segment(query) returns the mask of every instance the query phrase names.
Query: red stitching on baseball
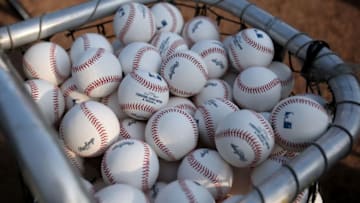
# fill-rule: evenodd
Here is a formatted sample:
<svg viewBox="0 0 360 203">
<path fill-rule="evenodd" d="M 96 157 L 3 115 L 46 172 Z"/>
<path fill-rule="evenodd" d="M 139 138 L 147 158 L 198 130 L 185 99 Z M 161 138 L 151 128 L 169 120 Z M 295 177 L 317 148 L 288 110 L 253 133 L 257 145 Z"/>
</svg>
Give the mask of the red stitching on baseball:
<svg viewBox="0 0 360 203">
<path fill-rule="evenodd" d="M 120 136 L 125 139 L 131 139 L 131 135 L 129 134 L 127 130 L 124 126 L 123 122 L 120 122 Z"/>
<path fill-rule="evenodd" d="M 239 138 L 249 144 L 253 151 L 255 155 L 255 157 L 253 161 L 252 161 L 250 165 L 254 166 L 255 165 L 260 161 L 262 154 L 262 150 L 261 145 L 255 137 L 251 135 L 251 133 L 241 129 L 227 129 L 223 131 L 222 131 L 215 135 L 219 138 L 225 137 L 234 137 Z"/>
<path fill-rule="evenodd" d="M 191 167 L 197 172 L 209 180 L 214 184 L 215 188 L 217 194 L 216 195 L 218 198 L 223 196 L 224 195 L 222 190 L 221 187 L 220 179 L 218 175 L 202 164 L 194 157 L 193 153 L 192 153 L 188 155 L 186 159 Z"/>
<path fill-rule="evenodd" d="M 59 97 L 57 89 L 57 87 L 54 87 L 53 93 L 52 95 L 52 99 L 54 107 L 53 111 L 55 116 L 55 121 L 60 118 L 59 105 Z"/>
<path fill-rule="evenodd" d="M 142 190 L 145 191 L 149 189 L 149 182 L 150 166 L 150 151 L 149 146 L 145 143 L 143 143 L 144 149 L 144 157 L 142 166 L 142 176 L 141 180 L 142 184 Z"/>
<path fill-rule="evenodd" d="M 97 151 L 100 152 L 106 149 L 108 140 L 107 132 L 105 128 L 101 122 L 88 108 L 86 105 L 86 103 L 81 103 L 80 106 L 82 112 L 83 112 L 85 116 L 90 122 L 97 132 L 99 136 L 101 141 L 100 147 L 101 148 Z"/>
<path fill-rule="evenodd" d="M 229 56 L 234 59 L 232 61 L 236 64 L 234 64 L 239 71 L 241 72 L 243 69 L 242 65 L 240 64 L 240 60 L 238 54 L 237 56 L 237 52 L 236 52 L 234 47 L 232 43 L 230 43 L 229 48 L 230 49 Z"/>
<path fill-rule="evenodd" d="M 177 19 L 175 14 L 172 9 L 168 3 L 161 3 L 170 14 L 173 20 L 173 24 L 170 30 L 170 32 L 176 32 L 177 23 Z"/>
<path fill-rule="evenodd" d="M 238 111 L 239 109 L 235 104 L 228 100 L 223 98 L 216 98 L 216 99 L 221 101 L 225 104 L 230 108 L 235 111 Z"/>
<path fill-rule="evenodd" d="M 33 100 L 35 100 L 35 101 L 39 99 L 39 94 L 40 96 L 39 90 L 36 84 L 33 80 L 28 80 L 27 83 L 29 84 L 30 88 L 30 94 Z"/>
<path fill-rule="evenodd" d="M 132 72 L 131 71 L 130 76 L 134 79 L 144 87 L 152 91 L 154 91 L 160 93 L 166 92 L 169 91 L 167 84 L 163 85 L 157 84 L 152 83 L 151 81 L 147 80 L 134 72 Z"/>
<path fill-rule="evenodd" d="M 79 72 L 87 69 L 88 68 L 89 68 L 94 64 L 102 57 L 105 52 L 105 49 L 101 48 L 99 48 L 93 56 L 83 63 L 77 66 L 73 66 L 72 69 L 73 72 Z"/>
<path fill-rule="evenodd" d="M 124 43 L 124 40 L 125 36 L 127 33 L 130 27 L 134 20 L 135 16 L 135 7 L 133 3 L 129 3 L 131 4 L 127 4 L 130 6 L 129 15 L 126 22 L 124 26 L 120 31 L 119 36 L 119 40 Z"/>
<path fill-rule="evenodd" d="M 175 105 L 175 107 L 179 108 L 183 110 L 189 109 L 187 110 L 194 112 L 196 111 L 196 108 L 193 106 L 189 104 L 178 104 L 180 105 Z"/>
<path fill-rule="evenodd" d="M 103 172 L 107 179 L 108 179 L 109 183 L 114 184 L 116 183 L 115 177 L 113 175 L 111 171 L 108 167 L 106 162 L 107 154 L 106 152 L 102 160 L 101 165 L 101 166 L 103 170 Z"/>
<path fill-rule="evenodd" d="M 157 52 L 157 49 L 151 46 L 145 46 L 147 47 L 142 47 L 136 54 L 134 58 L 132 68 L 133 66 L 133 70 L 137 70 L 139 69 L 140 61 L 143 55 L 148 51 L 153 51 Z"/>
<path fill-rule="evenodd" d="M 82 35 L 79 37 L 81 37 L 83 41 L 83 45 L 84 51 L 90 48 L 90 42 L 89 38 L 87 34 Z"/>
<path fill-rule="evenodd" d="M 53 43 L 52 43 L 50 47 L 49 54 L 49 63 L 51 72 L 56 76 L 54 77 L 59 77 L 60 80 L 64 80 L 65 78 L 65 76 L 61 75 L 61 74 L 58 69 L 57 62 L 55 54 L 56 49 L 57 45 Z"/>
<path fill-rule="evenodd" d="M 121 104 L 120 107 L 122 111 L 129 110 L 144 111 L 149 113 L 153 113 L 158 110 L 153 107 L 152 106 L 140 103 L 127 103 L 125 104 Z"/>
<path fill-rule="evenodd" d="M 67 88 L 63 90 L 63 95 L 64 97 L 68 97 L 71 93 L 77 90 L 77 88 L 75 84 L 73 84 L 67 87 Z"/>
<path fill-rule="evenodd" d="M 28 62 L 25 58 L 24 56 L 23 59 L 23 64 L 26 70 L 30 73 L 31 77 L 35 78 L 39 78 L 39 76 L 37 72 L 33 69 L 32 65 L 28 63 Z"/>
<path fill-rule="evenodd" d="M 274 133 L 272 128 L 269 122 L 266 120 L 264 118 L 261 114 L 251 110 L 249 111 L 258 119 L 269 135 L 273 138 L 274 138 Z"/>
<path fill-rule="evenodd" d="M 186 45 L 185 41 L 182 39 L 177 39 L 179 40 L 175 40 L 170 46 L 167 51 L 165 56 L 169 56 L 173 54 L 174 52 L 175 54 L 176 49 L 181 46 L 184 45 Z"/>
<path fill-rule="evenodd" d="M 206 133 L 205 135 L 208 137 L 209 141 L 212 146 L 215 146 L 215 125 L 213 120 L 209 112 L 205 107 L 201 105 L 201 106 L 198 107 L 198 110 L 201 114 L 204 120 L 205 127 Z"/>
<path fill-rule="evenodd" d="M 89 96 L 90 96 L 91 92 L 95 89 L 104 85 L 111 83 L 119 83 L 121 81 L 122 77 L 123 76 L 114 75 L 116 76 L 107 76 L 99 78 L 96 80 L 92 82 L 85 88 L 84 93 Z"/>
<path fill-rule="evenodd" d="M 280 80 L 281 85 L 284 86 L 290 85 L 293 81 L 293 75 L 292 74 L 284 80 Z"/>
<path fill-rule="evenodd" d="M 278 85 L 282 85 L 280 83 L 280 80 L 277 78 L 276 78 L 261 86 L 254 87 L 250 87 L 246 85 L 241 81 L 241 77 L 237 77 L 236 80 L 237 87 L 242 91 L 249 94 L 261 94 L 266 92 L 270 90 Z"/>
<path fill-rule="evenodd" d="M 151 41 L 151 44 L 158 49 L 158 47 L 159 49 L 158 44 L 160 40 L 160 36 L 162 33 L 163 32 L 156 34 Z"/>
<path fill-rule="evenodd" d="M 296 198 L 293 202 L 294 203 L 298 203 L 303 202 L 300 200 L 302 200 L 305 194 L 305 191 L 301 192 L 300 194 L 298 194 Z"/>
<path fill-rule="evenodd" d="M 191 190 L 190 190 L 186 184 L 185 180 L 178 180 L 178 182 L 181 188 L 185 194 L 186 197 L 189 203 L 197 203 L 196 199 L 194 195 Z"/>
<path fill-rule="evenodd" d="M 282 156 L 286 154 L 286 151 L 284 149 L 280 149 L 282 150 L 276 152 L 272 152 L 269 157 L 269 158 L 273 157 Z"/>
<path fill-rule="evenodd" d="M 285 101 L 284 101 L 277 106 L 275 108 L 272 113 L 270 118 L 271 124 L 273 127 L 275 138 L 278 143 L 283 146 L 298 150 L 302 150 L 309 146 L 312 143 L 308 142 L 295 143 L 288 141 L 281 137 L 279 130 L 276 124 L 278 115 L 282 109 L 288 105 L 293 104 L 302 104 L 307 105 L 320 111 L 326 115 L 327 115 L 327 113 L 325 109 L 318 103 L 310 99 L 300 98 L 290 98 Z"/>
<path fill-rule="evenodd" d="M 272 156 L 267 159 L 275 161 L 281 164 L 286 164 L 287 163 L 287 159 L 286 161 L 285 157 L 279 156 Z"/>
<path fill-rule="evenodd" d="M 104 105 L 108 105 L 110 100 L 111 95 L 111 94 L 104 97 L 101 99 L 101 103 L 106 104 Z"/>
<path fill-rule="evenodd" d="M 229 85 L 228 87 L 228 85 L 225 81 L 221 80 L 218 81 L 221 83 L 221 84 L 224 91 L 224 98 L 228 100 L 231 100 L 231 96 L 230 96 L 231 94 L 231 90 Z"/>
<path fill-rule="evenodd" d="M 215 47 L 211 47 L 207 49 L 202 51 L 201 53 L 200 51 L 200 55 L 204 58 L 211 54 L 215 53 L 220 54 L 225 57 L 226 57 L 226 53 L 224 49 L 223 48 Z"/>
<path fill-rule="evenodd" d="M 63 149 L 64 149 L 65 154 L 68 159 L 72 164 L 73 166 L 77 167 L 80 171 L 82 170 L 82 166 L 80 164 L 77 160 L 76 157 L 75 157 L 70 153 L 74 153 L 70 150 L 64 145 Z"/>
<path fill-rule="evenodd" d="M 241 31 L 241 36 L 247 44 L 248 44 L 252 47 L 261 52 L 269 54 L 273 54 L 273 49 L 269 47 L 264 46 L 257 42 L 253 40 L 248 36 L 246 32 L 248 31 L 243 31 L 242 33 Z"/>
<path fill-rule="evenodd" d="M 154 20 L 155 22 L 154 17 L 152 13 L 148 8 L 149 7 L 145 7 L 148 15 L 149 15 L 150 25 L 150 33 L 152 37 L 154 35 L 156 31 L 155 30 L 156 26 Z"/>
</svg>

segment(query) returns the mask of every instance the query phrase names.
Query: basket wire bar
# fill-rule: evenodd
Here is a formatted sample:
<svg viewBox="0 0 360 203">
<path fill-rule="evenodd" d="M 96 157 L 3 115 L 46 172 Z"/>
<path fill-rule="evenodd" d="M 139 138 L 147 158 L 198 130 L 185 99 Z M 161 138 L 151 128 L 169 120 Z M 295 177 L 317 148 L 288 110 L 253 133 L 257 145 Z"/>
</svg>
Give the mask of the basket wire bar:
<svg viewBox="0 0 360 203">
<path fill-rule="evenodd" d="M 313 86 L 319 82 L 326 82 L 332 92 L 335 112 L 333 121 L 324 135 L 305 150 L 297 157 L 283 167 L 269 179 L 253 189 L 241 202 L 248 203 L 265 202 L 289 202 L 295 198 L 297 194 L 313 183 L 338 161 L 349 153 L 360 132 L 360 89 L 358 81 L 351 69 L 343 60 L 328 48 L 324 47 L 317 54 L 311 62 L 311 68 L 307 67 L 309 71 L 306 76 L 310 91 L 321 92 L 317 85 Z M 51 138 L 55 136 L 54 132 L 43 122 L 32 101 L 26 96 L 19 80 L 13 73 L 13 69 L 7 60 L 5 54 L 1 54 L 0 66 L 6 69 L 0 69 L 0 85 L 2 89 L 0 100 L 0 112 L 5 118 L 0 127 L 7 135 L 17 155 L 25 178 L 31 190 L 41 202 L 91 202 L 92 200 L 82 187 L 74 172 L 61 153 L 55 140 Z M 117 7 L 130 0 L 99 0 L 89 2 L 0 28 L 0 49 L 9 50 L 49 37 L 59 32 L 69 30 L 69 36 L 73 37 L 74 30 L 89 22 L 108 16 L 114 13 Z M 244 0 L 195 0 L 198 9 L 195 14 L 216 13 L 211 7 L 217 7 L 233 14 L 246 24 L 266 31 L 274 41 L 294 56 L 302 61 L 306 60 L 309 46 L 316 41 L 251 3 Z M 55 166 L 41 164 L 40 160 L 45 153 L 48 159 L 57 160 Z M 54 184 L 64 190 L 51 190 L 49 185 Z M 135 2 L 146 3 L 154 3 L 156 0 L 143 0 Z M 31 140 L 22 140 L 25 132 Z M 41 170 L 37 171 L 40 166 L 46 168 L 47 172 Z M 50 172 L 59 177 L 45 176 Z M 168 1 L 180 5 L 179 1 Z M 98 31 L 103 31 L 104 27 L 98 27 Z M 218 23 L 225 18 L 217 18 Z M 209 5 L 210 9 L 202 6 Z M 58 170 L 56 174 L 53 170 Z M 9 109 L 15 109 L 15 112 Z"/>
</svg>

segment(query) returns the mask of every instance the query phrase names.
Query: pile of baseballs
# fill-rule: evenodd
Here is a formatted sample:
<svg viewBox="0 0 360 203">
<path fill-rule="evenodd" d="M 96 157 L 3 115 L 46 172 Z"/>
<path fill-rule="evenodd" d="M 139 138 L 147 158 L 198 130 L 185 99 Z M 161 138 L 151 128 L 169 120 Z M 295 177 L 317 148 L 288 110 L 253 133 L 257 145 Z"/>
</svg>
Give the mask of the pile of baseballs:
<svg viewBox="0 0 360 203">
<path fill-rule="evenodd" d="M 44 120 L 58 130 L 58 140 L 70 162 L 84 175 L 87 169 L 84 162 L 97 156 L 100 160 L 98 173 L 102 176 L 85 185 L 99 202 L 129 202 L 133 203 L 152 202 L 158 203 L 179 202 L 237 202 L 251 187 L 245 179 L 235 178 L 237 169 L 249 169 L 248 179 L 252 185 L 260 184 L 324 133 L 331 121 L 324 98 L 310 94 L 291 95 L 295 82 L 293 72 L 285 63 L 273 61 L 274 45 L 268 34 L 258 28 L 247 28 L 221 41 L 218 25 L 213 20 L 205 16 L 197 16 L 185 22 L 180 10 L 171 3 L 155 3 L 151 8 L 139 3 L 127 3 L 120 6 L 114 16 L 113 27 L 116 37 L 113 43 L 98 33 L 86 33 L 77 37 L 68 52 L 55 42 L 39 42 L 30 47 L 23 56 L 23 66 L 27 79 L 25 86 L 42 114 Z M 237 182 L 244 182 L 242 192 L 234 192 L 239 188 L 234 188 Z M 302 202 L 308 193 L 304 191 L 295 202 Z"/>
</svg>

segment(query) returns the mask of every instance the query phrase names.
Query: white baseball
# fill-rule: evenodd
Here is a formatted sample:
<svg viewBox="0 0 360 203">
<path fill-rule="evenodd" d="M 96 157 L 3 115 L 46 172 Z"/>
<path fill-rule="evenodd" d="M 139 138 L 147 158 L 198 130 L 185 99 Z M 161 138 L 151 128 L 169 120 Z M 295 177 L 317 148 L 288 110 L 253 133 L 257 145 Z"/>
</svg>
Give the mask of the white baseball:
<svg viewBox="0 0 360 203">
<path fill-rule="evenodd" d="M 280 156 L 284 156 L 288 153 L 287 152 L 284 148 L 279 145 L 275 143 L 275 145 L 272 152 L 271 153 L 269 157 Z M 270 123 L 272 122 L 270 121 L 269 121 Z"/>
<path fill-rule="evenodd" d="M 193 100 L 196 106 L 202 105 L 205 102 L 210 99 L 217 98 L 221 98 L 232 101 L 232 88 L 228 83 L 223 80 L 217 79 L 211 79 L 209 80 L 208 80 L 204 86 L 204 87 L 198 94 L 193 97 Z"/>
<path fill-rule="evenodd" d="M 145 140 L 145 132 L 146 122 L 140 121 L 130 118 L 126 118 L 120 121 L 120 140 L 125 139 L 135 139 L 143 141 Z"/>
<path fill-rule="evenodd" d="M 267 179 L 273 174 L 277 171 L 285 164 L 290 160 L 289 158 L 282 156 L 274 156 L 269 158 L 253 169 L 251 175 L 251 180 L 253 185 L 258 186 Z"/>
<path fill-rule="evenodd" d="M 23 67 L 25 75 L 29 79 L 42 79 L 56 85 L 60 84 L 70 76 L 71 68 L 71 64 L 70 59 L 66 51 L 61 46 L 56 44 L 52 42 L 40 42 L 33 45 L 27 50 L 23 56 Z"/>
<path fill-rule="evenodd" d="M 215 22 L 210 18 L 205 16 L 198 16 L 193 18 L 185 24 L 182 32 L 182 36 L 189 46 L 191 46 L 195 43 L 202 40 L 219 40 L 220 38 L 219 29 Z"/>
<path fill-rule="evenodd" d="M 188 113 L 178 108 L 173 108 L 172 107 L 168 108 L 162 109 L 157 112 L 148 120 L 145 131 L 145 139 L 148 144 L 153 147 L 158 156 L 168 161 L 174 161 L 179 160 L 196 147 L 198 140 L 198 129 L 195 121 L 193 117 Z"/>
<path fill-rule="evenodd" d="M 88 96 L 97 98 L 106 96 L 112 93 L 119 85 L 122 78 L 122 69 L 120 63 L 116 57 L 102 48 L 89 48 L 84 52 L 80 58 L 73 63 L 72 70 L 72 76 L 75 83 L 79 90 L 83 93 Z"/>
<path fill-rule="evenodd" d="M 274 55 L 274 46 L 272 41 L 270 37 L 266 33 L 261 30 L 253 28 L 249 28 L 241 31 L 233 37 L 229 47 L 228 54 L 229 52 L 229 58 L 232 64 L 237 70 L 241 71 L 244 69 L 254 66 L 262 66 L 266 67 L 272 62 Z"/>
<path fill-rule="evenodd" d="M 330 120 L 325 109 L 317 102 L 304 96 L 293 96 L 282 100 L 276 105 L 272 111 L 271 119 L 271 123 L 274 129 L 277 144 L 281 145 L 286 150 L 298 152 L 303 150 L 322 135 L 326 130 L 329 124 Z"/>
<path fill-rule="evenodd" d="M 39 79 L 33 79 L 31 80 L 27 80 L 24 84 L 26 89 L 29 93 L 31 97 L 38 107 L 43 116 L 46 122 L 53 125 L 57 123 L 61 118 L 65 110 L 65 102 L 63 94 L 59 88 L 55 85 L 47 81 Z"/>
<path fill-rule="evenodd" d="M 215 148 L 215 132 L 219 123 L 228 115 L 231 113 L 240 110 L 237 106 L 230 101 L 225 99 L 219 98 L 210 99 L 205 102 L 199 106 L 195 113 L 194 117 L 197 123 L 199 131 L 199 135 L 200 140 L 204 145 L 208 147 Z"/>
<path fill-rule="evenodd" d="M 87 49 L 92 48 L 102 48 L 111 53 L 114 53 L 113 48 L 109 41 L 103 35 L 96 33 L 85 33 L 76 38 L 74 42 L 72 44 L 70 50 L 70 57 L 72 62 L 75 62 Z"/>
<path fill-rule="evenodd" d="M 139 140 L 131 139 L 127 139 L 125 140 L 121 140 L 113 144 L 106 152 L 102 160 L 101 167 L 101 173 L 103 178 L 105 182 L 110 184 L 121 183 L 128 184 L 133 186 L 143 191 L 150 189 L 156 181 L 159 173 L 159 161 L 153 149 L 146 143 Z"/>
<path fill-rule="evenodd" d="M 70 150 L 65 144 L 63 140 L 59 138 L 57 140 L 64 153 L 68 160 L 74 168 L 75 168 L 81 173 L 85 172 L 84 171 L 84 162 L 83 158 L 78 155 Z"/>
<path fill-rule="evenodd" d="M 191 50 L 197 53 L 203 58 L 206 65 L 207 65 L 209 78 L 213 79 L 214 78 L 219 78 L 224 75 L 228 68 L 228 61 L 226 51 L 224 46 L 220 41 L 214 40 L 202 40 L 197 42 L 192 46 Z"/>
<path fill-rule="evenodd" d="M 286 64 L 280 62 L 274 61 L 268 66 L 269 69 L 275 73 L 280 81 L 281 85 L 281 98 L 285 98 L 289 96 L 291 93 L 294 87 L 295 81 L 292 71 Z"/>
<path fill-rule="evenodd" d="M 216 148 L 220 154 L 227 162 L 236 167 L 252 167 L 257 165 L 264 161 L 270 154 L 274 146 L 274 134 L 270 124 L 262 115 L 253 111 L 245 109 L 231 113 L 220 122 L 216 130 L 215 140 Z"/>
<path fill-rule="evenodd" d="M 170 183 L 160 191 L 155 200 L 155 203 L 170 203 L 168 202 L 175 203 L 193 202 L 202 203 L 215 203 L 215 201 L 209 191 L 199 184 L 190 180 L 178 180 Z"/>
<path fill-rule="evenodd" d="M 160 54 L 163 59 L 172 54 L 178 51 L 188 50 L 189 49 L 186 43 L 182 37 L 179 34 L 170 32 L 162 32 L 155 35 L 151 42 L 151 44 L 157 48 Z"/>
<path fill-rule="evenodd" d="M 192 152 L 187 155 L 182 161 L 179 167 L 178 172 L 178 179 L 181 180 L 187 179 L 192 180 L 198 183 L 206 188 L 212 195 L 215 200 L 219 200 L 225 198 L 232 186 L 233 180 L 233 172 L 231 167 L 220 156 L 217 151 L 205 148 L 199 148 Z"/>
<path fill-rule="evenodd" d="M 242 200 L 243 200 L 245 196 L 243 195 L 234 195 L 232 196 L 231 196 L 224 200 L 222 203 L 238 203 Z"/>
<path fill-rule="evenodd" d="M 116 115 L 111 110 L 111 109 L 101 103 L 94 101 L 87 101 L 76 105 L 67 112 L 61 121 L 59 131 L 60 136 L 64 141 L 67 147 L 72 151 L 82 157 L 95 157 L 100 155 L 113 143 L 118 139 L 120 128 Z"/>
<path fill-rule="evenodd" d="M 151 40 L 156 31 L 156 25 L 155 18 L 149 8 L 142 4 L 133 2 L 129 2 L 131 3 L 126 3 L 120 6 L 117 10 L 114 16 L 113 21 L 113 26 L 114 32 L 119 41 L 125 45 L 135 41 L 147 42 Z"/>
<path fill-rule="evenodd" d="M 148 200 L 143 192 L 136 188 L 132 186 L 125 184 L 115 184 L 106 187 L 102 189 L 95 193 L 95 197 L 98 203 L 148 203 Z"/>
<path fill-rule="evenodd" d="M 245 108 L 254 110 L 258 112 L 267 111 L 271 111 L 274 106 L 280 101 L 281 93 L 281 86 L 280 81 L 277 77 L 276 74 L 267 68 L 263 67 L 253 67 L 244 70 L 239 74 L 234 83 L 233 88 L 233 95 L 234 99 L 240 108 Z"/>
<path fill-rule="evenodd" d="M 150 188 L 152 189 L 150 189 L 145 193 L 147 197 L 148 198 L 150 203 L 154 203 L 155 199 L 159 193 L 163 188 L 167 186 L 167 183 L 163 182 L 157 182 Z"/>
<path fill-rule="evenodd" d="M 121 64 L 122 69 L 125 74 L 127 74 L 133 71 L 137 70 L 141 70 L 153 72 L 159 72 L 160 67 L 161 63 L 161 57 L 157 49 L 153 46 L 144 42 L 132 42 L 134 43 L 129 43 L 127 46 L 122 49 L 118 58 Z"/>
<path fill-rule="evenodd" d="M 148 72 L 139 70 L 130 73 L 124 78 L 119 87 L 118 92 L 118 100 L 122 111 L 123 111 L 129 116 L 138 120 L 147 120 L 152 114 L 166 105 L 168 101 L 169 97 L 169 89 L 167 84 L 165 80 L 157 73 L 153 72 Z"/>
<path fill-rule="evenodd" d="M 163 62 L 160 69 L 160 73 L 164 78 L 168 84 L 171 93 L 177 96 L 186 97 L 194 96 L 200 92 L 206 83 L 208 79 L 208 73 L 206 65 L 202 58 L 196 53 L 192 51 L 179 51 L 167 57 Z"/>
<path fill-rule="evenodd" d="M 67 110 L 74 106 L 76 104 L 81 103 L 85 101 L 91 100 L 93 99 L 84 94 L 79 91 L 72 77 L 70 77 L 63 83 L 62 84 L 60 87 L 61 90 L 65 99 L 65 109 L 67 109 Z"/>
<path fill-rule="evenodd" d="M 121 120 L 127 118 L 128 118 L 128 116 L 125 112 L 121 110 L 118 99 L 118 93 L 119 95 L 118 89 L 114 91 L 114 92 L 107 96 L 101 98 L 100 102 L 104 104 L 110 108 L 115 114 L 119 120 Z"/>
<path fill-rule="evenodd" d="M 305 93 L 303 94 L 298 95 L 300 96 L 304 96 L 308 98 L 312 99 L 317 102 L 325 108 L 326 108 L 328 103 L 327 102 L 324 97 L 321 96 L 316 94 L 310 93 Z"/>
<path fill-rule="evenodd" d="M 180 163 L 180 161 L 167 161 L 163 159 L 159 159 L 160 169 L 159 175 L 158 177 L 158 181 L 162 181 L 168 183 L 177 180 L 177 174 Z"/>
<path fill-rule="evenodd" d="M 169 32 L 180 33 L 183 27 L 184 23 L 184 19 L 179 9 L 175 6 L 169 3 L 165 2 L 155 3 L 151 8 L 151 10 L 154 15 L 156 23 L 157 32 L 162 32 L 167 31 Z"/>
<path fill-rule="evenodd" d="M 174 107 L 179 108 L 187 112 L 193 116 L 194 115 L 196 110 L 196 106 L 194 104 L 190 99 L 182 97 L 172 96 L 171 96 L 167 104 L 164 108 L 169 107 Z"/>
</svg>

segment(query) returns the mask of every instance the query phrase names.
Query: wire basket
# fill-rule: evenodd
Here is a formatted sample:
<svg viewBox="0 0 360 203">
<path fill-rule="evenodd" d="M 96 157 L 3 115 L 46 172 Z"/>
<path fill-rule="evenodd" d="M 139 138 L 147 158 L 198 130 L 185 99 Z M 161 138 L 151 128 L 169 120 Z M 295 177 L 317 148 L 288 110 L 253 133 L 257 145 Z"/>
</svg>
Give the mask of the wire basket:
<svg viewBox="0 0 360 203">
<path fill-rule="evenodd" d="M 333 121 L 324 135 L 289 163 L 285 165 L 265 183 L 253 189 L 242 202 L 289 202 L 300 192 L 315 182 L 323 174 L 339 160 L 349 153 L 354 142 L 359 134 L 360 126 L 360 94 L 358 81 L 348 66 L 321 41 L 314 40 L 245 0 L 202 0 L 198 1 L 169 1 L 177 6 L 183 13 L 185 21 L 197 15 L 207 15 L 216 21 L 221 31 L 222 39 L 229 35 L 235 34 L 246 27 L 255 27 L 263 30 L 271 36 L 275 44 L 275 60 L 284 61 L 289 64 L 295 74 L 296 82 L 293 94 L 305 93 L 309 92 L 320 95 L 326 99 L 330 112 L 333 116 Z M 104 35 L 111 41 L 115 39 L 112 28 L 112 17 L 117 7 L 126 1 L 99 0 L 90 2 L 12 25 L 0 28 L 1 65 L 5 69 L 0 69 L 0 86 L 4 89 L 0 98 L 0 113 L 7 119 L 0 125 L 8 137 L 17 155 L 23 175 L 34 196 L 41 202 L 92 202 L 92 197 L 87 194 L 80 183 L 76 173 L 68 163 L 62 152 L 51 135 L 55 135 L 55 131 L 45 124 L 33 102 L 26 95 L 22 87 L 23 75 L 20 61 L 23 53 L 31 44 L 41 39 L 56 42 L 68 50 L 76 37 L 86 32 L 96 32 Z M 143 0 L 137 2 L 153 4 L 158 1 Z M 49 188 L 55 183 L 60 190 L 55 191 Z M 52 165 L 39 163 L 49 161 L 58 164 Z M 25 132 L 30 138 L 24 139 Z"/>
</svg>

